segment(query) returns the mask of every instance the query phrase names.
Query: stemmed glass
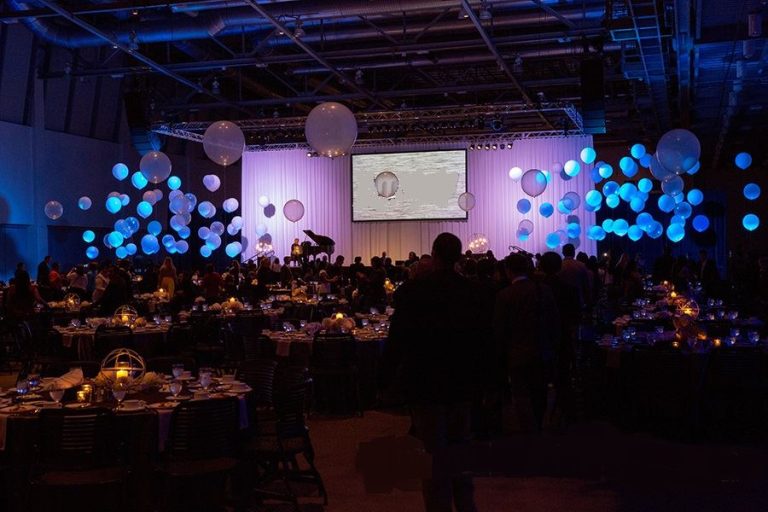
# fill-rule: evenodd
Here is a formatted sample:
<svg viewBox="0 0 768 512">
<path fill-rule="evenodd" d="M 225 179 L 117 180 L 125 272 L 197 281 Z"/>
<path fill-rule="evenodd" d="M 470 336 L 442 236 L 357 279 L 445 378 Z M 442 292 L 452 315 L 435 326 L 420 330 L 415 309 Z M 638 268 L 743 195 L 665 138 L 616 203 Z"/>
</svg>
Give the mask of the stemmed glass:
<svg viewBox="0 0 768 512">
<path fill-rule="evenodd" d="M 202 389 L 207 392 L 210 386 L 212 379 L 212 375 L 210 370 L 205 370 L 201 369 L 199 376 L 199 382 Z"/>
<path fill-rule="evenodd" d="M 172 365 L 172 372 L 174 379 L 178 379 L 183 376 L 184 368 L 184 364 L 182 363 L 176 363 Z"/>
<path fill-rule="evenodd" d="M 22 399 L 29 391 L 29 381 L 26 379 L 21 379 L 17 381 L 16 385 L 17 403 L 16 410 L 21 410 L 21 403 Z"/>
<path fill-rule="evenodd" d="M 114 397 L 118 403 L 116 409 L 120 409 L 123 402 L 126 396 L 127 392 L 127 386 L 123 382 L 118 382 L 113 386 L 112 392 Z"/>
<path fill-rule="evenodd" d="M 177 380 L 175 380 L 170 383 L 169 389 L 172 394 L 174 399 L 177 399 L 183 387 L 181 382 Z"/>
<path fill-rule="evenodd" d="M 65 392 L 65 390 L 61 388 L 53 388 L 49 390 L 49 394 L 52 400 L 55 401 L 58 407 L 61 407 L 61 401 Z"/>
</svg>

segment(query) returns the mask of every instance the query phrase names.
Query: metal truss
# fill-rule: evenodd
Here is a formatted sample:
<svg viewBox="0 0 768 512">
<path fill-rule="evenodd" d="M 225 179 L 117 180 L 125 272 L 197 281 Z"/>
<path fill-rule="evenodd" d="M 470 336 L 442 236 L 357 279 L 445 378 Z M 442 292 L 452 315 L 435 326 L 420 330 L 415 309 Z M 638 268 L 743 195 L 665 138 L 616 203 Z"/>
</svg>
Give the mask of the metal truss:
<svg viewBox="0 0 768 512">
<path fill-rule="evenodd" d="M 564 126 L 558 130 L 493 133 L 478 136 L 490 140 L 496 137 L 509 138 L 510 134 L 529 133 L 543 134 L 552 133 L 561 135 L 565 129 L 572 134 L 583 134 L 583 124 L 581 116 L 572 104 L 562 103 L 544 103 L 535 106 L 518 103 L 501 104 L 394 111 L 364 112 L 356 114 L 357 123 L 365 127 L 393 125 L 407 123 L 413 125 L 425 125 L 430 123 L 451 122 L 474 120 L 480 117 L 491 118 L 520 117 L 533 114 L 547 114 L 552 116 L 563 115 Z M 270 118 L 242 120 L 234 121 L 245 133 L 269 132 L 280 130 L 303 129 L 307 117 Z M 152 127 L 155 132 L 174 137 L 201 142 L 204 132 L 211 123 L 207 121 L 180 123 L 159 123 Z M 424 138 L 426 142 L 451 139 L 466 140 L 474 137 L 470 135 L 452 134 L 429 136 L 418 135 L 402 137 L 398 139 L 416 142 Z M 388 140 L 380 138 L 376 139 L 369 137 L 364 141 L 359 142 Z M 273 145 L 265 144 L 258 147 Z"/>
</svg>

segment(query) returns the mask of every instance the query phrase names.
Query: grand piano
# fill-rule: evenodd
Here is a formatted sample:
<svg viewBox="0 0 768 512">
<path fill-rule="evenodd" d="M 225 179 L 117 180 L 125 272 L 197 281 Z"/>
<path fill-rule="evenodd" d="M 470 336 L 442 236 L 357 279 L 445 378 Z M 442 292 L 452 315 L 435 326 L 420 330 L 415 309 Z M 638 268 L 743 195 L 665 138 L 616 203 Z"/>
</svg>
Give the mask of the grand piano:
<svg viewBox="0 0 768 512">
<path fill-rule="evenodd" d="M 315 234 L 312 230 L 304 230 L 304 233 L 317 245 L 313 245 L 308 240 L 301 243 L 302 251 L 302 260 L 303 258 L 306 262 L 310 256 L 316 257 L 321 254 L 326 254 L 329 260 L 335 249 L 335 242 L 329 237 Z"/>
</svg>

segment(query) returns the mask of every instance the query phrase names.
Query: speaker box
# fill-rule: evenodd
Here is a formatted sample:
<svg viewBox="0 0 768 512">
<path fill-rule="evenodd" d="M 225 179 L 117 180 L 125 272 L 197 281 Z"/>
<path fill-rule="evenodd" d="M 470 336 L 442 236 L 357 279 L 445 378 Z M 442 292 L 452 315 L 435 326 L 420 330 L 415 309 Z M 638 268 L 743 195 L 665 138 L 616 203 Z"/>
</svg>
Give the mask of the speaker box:
<svg viewBox="0 0 768 512">
<path fill-rule="evenodd" d="M 581 87 L 582 115 L 584 127 L 584 132 L 588 134 L 606 134 L 604 90 L 604 73 L 602 60 L 598 59 L 586 59 L 581 62 Z"/>
</svg>

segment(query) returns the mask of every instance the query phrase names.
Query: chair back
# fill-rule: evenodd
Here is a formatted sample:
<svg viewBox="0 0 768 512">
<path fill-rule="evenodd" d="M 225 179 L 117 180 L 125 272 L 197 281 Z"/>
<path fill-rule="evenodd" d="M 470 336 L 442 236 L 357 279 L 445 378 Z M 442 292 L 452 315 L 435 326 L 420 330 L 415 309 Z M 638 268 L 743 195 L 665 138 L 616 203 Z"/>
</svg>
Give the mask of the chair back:
<svg viewBox="0 0 768 512">
<path fill-rule="evenodd" d="M 243 343 L 245 360 L 254 359 L 263 359 L 274 358 L 276 354 L 276 348 L 274 343 L 266 336 L 261 335 L 257 336 L 243 336 Z"/>
<path fill-rule="evenodd" d="M 194 346 L 193 330 L 191 324 L 172 324 L 167 335 L 167 344 L 170 353 L 175 353 L 183 351 Z"/>
<path fill-rule="evenodd" d="M 237 375 L 238 379 L 246 383 L 253 389 L 252 396 L 253 402 L 258 406 L 269 406 L 273 405 L 273 395 L 275 376 L 277 364 L 274 360 L 268 359 L 250 359 L 242 362 L 239 367 Z"/>
<path fill-rule="evenodd" d="M 39 423 L 39 441 L 37 449 L 38 464 L 43 467 L 53 468 L 58 467 L 73 469 L 82 469 L 113 465 L 117 453 L 116 444 L 113 440 L 113 413 L 108 409 L 104 408 L 64 409 L 44 409 L 40 412 Z"/>
<path fill-rule="evenodd" d="M 284 439 L 296 437 L 302 437 L 307 435 L 307 429 L 305 421 L 305 414 L 307 407 L 307 399 L 312 381 L 307 376 L 306 369 L 298 367 L 280 368 L 276 376 L 274 398 L 274 406 L 277 417 L 277 436 Z"/>
<path fill-rule="evenodd" d="M 311 363 L 313 368 L 336 369 L 342 369 L 347 368 L 354 364 L 356 360 L 356 348 L 354 336 L 347 334 L 316 334 L 312 348 Z"/>
<path fill-rule="evenodd" d="M 174 409 L 171 422 L 171 427 L 167 451 L 171 457 L 195 460 L 229 456 L 233 454 L 239 423 L 239 403 L 237 397 L 227 397 L 221 399 L 195 400 L 184 402 Z"/>
</svg>

